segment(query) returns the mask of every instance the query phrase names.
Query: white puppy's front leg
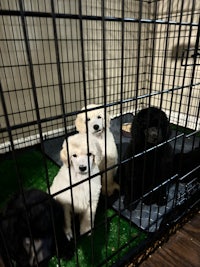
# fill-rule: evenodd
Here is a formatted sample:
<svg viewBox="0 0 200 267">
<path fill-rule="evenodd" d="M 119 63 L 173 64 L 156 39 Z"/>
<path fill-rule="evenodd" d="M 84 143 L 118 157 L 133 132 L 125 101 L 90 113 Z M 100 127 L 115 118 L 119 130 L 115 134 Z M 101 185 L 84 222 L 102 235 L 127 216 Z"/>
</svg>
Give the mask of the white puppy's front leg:
<svg viewBox="0 0 200 267">
<path fill-rule="evenodd" d="M 91 222 L 90 213 L 90 209 L 88 208 L 82 215 L 80 218 L 80 234 L 82 235 L 87 232 L 91 230 Z"/>
<path fill-rule="evenodd" d="M 65 205 L 64 210 L 65 222 L 65 226 L 64 228 L 65 234 L 68 240 L 72 239 L 73 235 L 71 227 L 71 210 L 70 205 L 66 204 Z"/>
<path fill-rule="evenodd" d="M 81 235 L 87 232 L 91 231 L 91 229 L 94 225 L 94 221 L 96 212 L 97 204 L 98 202 L 97 201 L 93 201 L 92 205 L 90 208 L 90 204 L 87 209 L 82 215 L 80 223 L 80 233 Z M 92 212 L 91 210 L 92 208 Z M 90 232 L 89 234 L 91 234 Z"/>
</svg>

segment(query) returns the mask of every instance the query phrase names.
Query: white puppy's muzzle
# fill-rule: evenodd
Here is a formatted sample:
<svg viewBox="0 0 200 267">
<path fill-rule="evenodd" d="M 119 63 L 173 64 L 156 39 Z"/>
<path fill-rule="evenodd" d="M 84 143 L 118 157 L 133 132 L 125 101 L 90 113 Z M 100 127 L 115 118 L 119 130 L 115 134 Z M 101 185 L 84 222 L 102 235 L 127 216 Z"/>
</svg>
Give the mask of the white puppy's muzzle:
<svg viewBox="0 0 200 267">
<path fill-rule="evenodd" d="M 87 173 L 88 171 L 88 170 L 87 166 L 81 165 L 79 167 L 80 173 Z"/>
<path fill-rule="evenodd" d="M 93 162 L 94 159 L 92 154 L 86 155 L 88 154 L 84 155 L 80 155 L 74 154 L 71 159 L 73 165 L 76 173 L 85 174 L 87 174 L 89 171 L 89 167 L 91 170 Z"/>
<path fill-rule="evenodd" d="M 101 134 L 104 130 L 104 125 L 103 118 L 99 117 L 98 119 L 98 117 L 96 118 L 91 120 L 89 124 L 89 129 L 92 134 Z"/>
</svg>

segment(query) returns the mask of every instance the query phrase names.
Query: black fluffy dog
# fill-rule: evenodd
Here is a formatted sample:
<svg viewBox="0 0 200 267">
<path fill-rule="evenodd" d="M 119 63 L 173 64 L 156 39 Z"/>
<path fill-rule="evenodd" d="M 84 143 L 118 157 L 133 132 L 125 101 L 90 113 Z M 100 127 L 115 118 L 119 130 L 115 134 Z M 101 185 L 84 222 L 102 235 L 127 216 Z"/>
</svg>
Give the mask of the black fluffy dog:
<svg viewBox="0 0 200 267">
<path fill-rule="evenodd" d="M 48 263 L 51 257 L 56 254 L 60 257 L 70 258 L 73 254 L 73 245 L 66 239 L 64 231 L 64 213 L 60 204 L 45 192 L 36 189 L 25 191 L 24 195 L 15 195 L 8 203 L 0 219 L 0 253 L 6 267 L 11 266 L 25 267 L 34 266 L 48 266 Z M 17 264 L 13 266 L 13 260 Z"/>
<path fill-rule="evenodd" d="M 173 168 L 174 174 L 178 174 L 182 181 L 187 183 L 196 178 L 200 179 L 200 147 L 198 147 L 189 152 L 185 153 L 177 153 L 174 157 L 173 166 L 174 164 L 174 170 Z"/>
<path fill-rule="evenodd" d="M 173 157 L 171 146 L 165 142 L 171 134 L 169 121 L 165 113 L 161 110 L 155 107 L 151 107 L 142 110 L 134 117 L 131 130 L 132 139 L 126 151 L 124 159 L 126 163 L 122 166 L 122 170 L 124 183 L 124 206 L 130 210 L 134 209 L 137 205 L 140 198 L 145 194 L 149 192 L 171 177 Z M 162 205 L 166 204 L 166 187 L 160 187 L 160 189 L 154 191 L 142 200 L 145 204 L 149 205 L 155 203 Z"/>
</svg>

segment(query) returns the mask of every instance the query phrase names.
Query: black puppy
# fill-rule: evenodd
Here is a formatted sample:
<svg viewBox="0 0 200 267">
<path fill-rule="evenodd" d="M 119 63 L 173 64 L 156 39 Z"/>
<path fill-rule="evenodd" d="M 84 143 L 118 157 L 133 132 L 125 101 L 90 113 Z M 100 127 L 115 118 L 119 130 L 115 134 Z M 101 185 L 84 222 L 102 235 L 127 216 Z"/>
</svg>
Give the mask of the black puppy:
<svg viewBox="0 0 200 267">
<path fill-rule="evenodd" d="M 200 179 L 200 147 L 198 147 L 186 153 L 179 153 L 175 154 L 173 163 L 174 169 L 173 167 L 174 175 L 177 174 L 178 174 L 180 179 L 184 182 L 186 183 L 191 181 L 196 178 L 199 179 Z"/>
<path fill-rule="evenodd" d="M 49 259 L 54 255 L 61 257 L 70 258 L 73 254 L 73 248 L 71 243 L 67 239 L 64 232 L 64 213 L 61 205 L 47 193 L 37 189 L 31 189 L 24 192 L 24 197 L 22 194 L 16 195 L 9 201 L 0 219 L 0 253 L 6 267 L 13 266 L 13 260 L 18 267 L 41 266 L 48 266 Z"/>
<path fill-rule="evenodd" d="M 154 189 L 167 179 L 171 177 L 172 169 L 172 150 L 170 145 L 166 142 L 171 134 L 169 121 L 165 113 L 159 109 L 154 107 L 150 107 L 140 111 L 133 119 L 131 131 L 132 139 L 128 147 L 124 158 L 125 162 L 122 167 L 123 178 L 124 182 L 124 206 L 130 210 L 134 209 L 137 205 L 140 198 L 145 194 Z M 166 187 L 163 186 L 153 192 L 141 201 L 148 205 L 155 203 L 162 205 L 166 204 Z"/>
</svg>

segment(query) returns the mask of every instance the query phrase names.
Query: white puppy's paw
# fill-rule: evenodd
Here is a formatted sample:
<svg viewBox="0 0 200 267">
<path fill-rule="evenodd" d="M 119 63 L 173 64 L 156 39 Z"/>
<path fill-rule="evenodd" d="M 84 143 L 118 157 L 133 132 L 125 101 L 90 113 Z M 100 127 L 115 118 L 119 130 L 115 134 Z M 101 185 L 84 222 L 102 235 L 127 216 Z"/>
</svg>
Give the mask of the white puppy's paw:
<svg viewBox="0 0 200 267">
<path fill-rule="evenodd" d="M 67 238 L 69 241 L 73 238 L 73 234 L 71 229 L 69 228 L 70 229 L 65 229 L 65 234 Z"/>
<path fill-rule="evenodd" d="M 90 225 L 86 226 L 87 225 L 81 225 L 80 228 L 80 235 L 84 235 L 82 234 L 88 233 L 88 235 L 91 235 L 91 226 Z"/>
</svg>

